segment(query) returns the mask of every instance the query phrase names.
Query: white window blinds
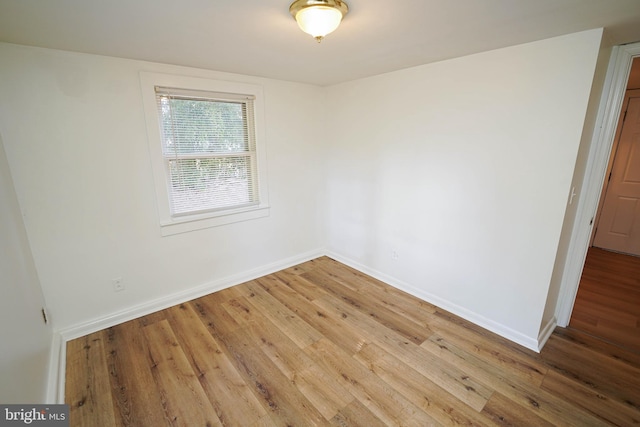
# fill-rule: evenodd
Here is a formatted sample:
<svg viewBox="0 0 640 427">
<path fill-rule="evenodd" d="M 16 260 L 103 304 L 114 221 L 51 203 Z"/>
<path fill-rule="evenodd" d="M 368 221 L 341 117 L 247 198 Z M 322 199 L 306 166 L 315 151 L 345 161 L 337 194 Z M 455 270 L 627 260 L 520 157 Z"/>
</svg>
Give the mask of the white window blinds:
<svg viewBox="0 0 640 427">
<path fill-rule="evenodd" d="M 155 87 L 161 137 L 162 151 L 165 168 L 171 216 L 182 216 L 219 210 L 240 208 L 258 203 L 255 128 L 253 96 L 188 90 L 162 87 Z"/>
</svg>

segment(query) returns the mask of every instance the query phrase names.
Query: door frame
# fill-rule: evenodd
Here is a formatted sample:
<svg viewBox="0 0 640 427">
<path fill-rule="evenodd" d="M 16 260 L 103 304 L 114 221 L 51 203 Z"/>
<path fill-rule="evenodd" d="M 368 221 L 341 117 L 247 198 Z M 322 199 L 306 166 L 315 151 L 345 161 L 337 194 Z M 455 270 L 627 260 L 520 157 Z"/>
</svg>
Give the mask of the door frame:
<svg viewBox="0 0 640 427">
<path fill-rule="evenodd" d="M 595 126 L 591 141 L 583 183 L 576 209 L 576 216 L 568 248 L 568 252 L 555 313 L 558 326 L 566 327 L 569 323 L 589 246 L 608 165 L 617 128 L 633 58 L 640 56 L 640 42 L 613 47 L 607 71 Z"/>
</svg>

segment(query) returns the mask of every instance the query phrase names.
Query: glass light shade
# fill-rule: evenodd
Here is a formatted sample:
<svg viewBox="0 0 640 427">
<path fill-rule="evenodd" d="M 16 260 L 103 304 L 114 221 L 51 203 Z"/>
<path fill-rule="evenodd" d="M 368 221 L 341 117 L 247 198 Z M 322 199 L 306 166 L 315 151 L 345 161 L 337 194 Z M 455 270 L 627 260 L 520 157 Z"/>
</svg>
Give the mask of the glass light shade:
<svg viewBox="0 0 640 427">
<path fill-rule="evenodd" d="M 321 39 L 328 34 L 336 30 L 341 22 L 343 15 L 338 9 L 332 7 L 320 6 L 313 6 L 302 9 L 296 14 L 295 18 L 301 30 L 311 35 L 317 39 Z"/>
</svg>

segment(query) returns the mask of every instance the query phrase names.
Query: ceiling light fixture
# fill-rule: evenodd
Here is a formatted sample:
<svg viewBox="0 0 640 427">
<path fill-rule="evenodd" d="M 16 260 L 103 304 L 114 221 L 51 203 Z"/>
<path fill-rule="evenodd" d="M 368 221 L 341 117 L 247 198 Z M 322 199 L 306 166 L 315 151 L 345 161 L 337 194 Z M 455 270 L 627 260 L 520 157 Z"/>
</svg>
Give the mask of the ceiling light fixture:
<svg viewBox="0 0 640 427">
<path fill-rule="evenodd" d="M 342 19 L 348 12 L 348 6 L 344 1 L 338 0 L 296 0 L 291 5 L 289 9 L 291 14 L 296 20 L 300 28 L 303 31 L 313 36 L 319 43 L 328 34 L 336 30 Z"/>
</svg>

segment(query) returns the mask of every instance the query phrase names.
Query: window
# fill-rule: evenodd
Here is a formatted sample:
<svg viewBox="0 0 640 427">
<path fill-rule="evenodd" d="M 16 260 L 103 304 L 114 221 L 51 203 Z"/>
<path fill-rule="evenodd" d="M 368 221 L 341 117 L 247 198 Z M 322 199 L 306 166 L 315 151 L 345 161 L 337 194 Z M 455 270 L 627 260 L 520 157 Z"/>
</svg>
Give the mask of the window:
<svg viewBox="0 0 640 427">
<path fill-rule="evenodd" d="M 171 216 L 175 216 L 254 205 L 257 201 L 256 169 L 253 109 L 253 96 L 191 91 L 156 86 L 155 90 L 161 133 L 161 143 L 169 196 Z"/>
<path fill-rule="evenodd" d="M 255 86 L 195 78 L 142 73 L 141 78 L 149 138 L 149 145 L 154 173 L 162 233 L 166 235 L 264 216 L 268 214 L 266 195 L 261 177 L 264 159 L 259 159 L 259 108 L 261 91 Z"/>
</svg>

